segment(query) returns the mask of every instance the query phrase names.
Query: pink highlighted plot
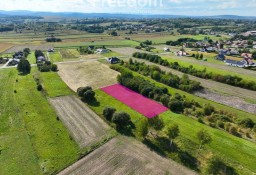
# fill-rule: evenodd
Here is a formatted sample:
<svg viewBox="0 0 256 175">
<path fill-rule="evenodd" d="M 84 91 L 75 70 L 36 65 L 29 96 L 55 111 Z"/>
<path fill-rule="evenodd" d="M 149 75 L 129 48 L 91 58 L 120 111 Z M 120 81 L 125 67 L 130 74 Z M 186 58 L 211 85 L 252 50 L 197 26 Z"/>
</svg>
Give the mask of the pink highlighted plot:
<svg viewBox="0 0 256 175">
<path fill-rule="evenodd" d="M 130 107 L 138 112 L 142 114 L 148 118 L 152 118 L 168 110 L 170 110 L 169 109 L 158 103 L 139 94 L 121 85 L 117 84 L 115 85 L 110 86 L 103 88 L 101 88 L 101 90 L 118 100 Z"/>
</svg>

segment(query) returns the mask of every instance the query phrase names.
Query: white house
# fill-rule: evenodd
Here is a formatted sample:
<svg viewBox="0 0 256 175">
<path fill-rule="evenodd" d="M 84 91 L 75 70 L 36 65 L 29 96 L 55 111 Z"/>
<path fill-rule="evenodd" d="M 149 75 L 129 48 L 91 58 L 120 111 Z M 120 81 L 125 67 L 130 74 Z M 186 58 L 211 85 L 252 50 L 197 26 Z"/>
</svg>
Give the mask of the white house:
<svg viewBox="0 0 256 175">
<path fill-rule="evenodd" d="M 97 49 L 96 52 L 96 54 L 102 54 L 110 52 L 106 49 Z"/>
<path fill-rule="evenodd" d="M 170 52 L 170 48 L 166 47 L 164 49 L 165 52 Z"/>
</svg>

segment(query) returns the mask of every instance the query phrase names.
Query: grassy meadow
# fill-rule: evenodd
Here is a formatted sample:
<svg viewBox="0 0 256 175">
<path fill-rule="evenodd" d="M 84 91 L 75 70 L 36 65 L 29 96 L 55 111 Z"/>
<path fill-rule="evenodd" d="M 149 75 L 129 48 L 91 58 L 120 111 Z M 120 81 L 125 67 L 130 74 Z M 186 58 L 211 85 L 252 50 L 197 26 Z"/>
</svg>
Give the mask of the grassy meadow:
<svg viewBox="0 0 256 175">
<path fill-rule="evenodd" d="M 1 173 L 6 175 L 11 174 L 50 174 L 59 170 L 67 166 L 71 162 L 75 160 L 79 157 L 79 146 L 71 139 L 67 130 L 61 122 L 57 120 L 57 116 L 54 110 L 48 102 L 46 97 L 42 95 L 42 93 L 37 91 L 35 82 L 33 77 L 33 73 L 25 76 L 18 75 L 17 71 L 14 69 L 7 69 L 5 70 L 0 70 L 1 88 L 0 92 L 1 94 L 0 99 L 1 107 L 0 111 L 1 115 L 0 136 L 1 153 L 0 160 Z"/>
</svg>

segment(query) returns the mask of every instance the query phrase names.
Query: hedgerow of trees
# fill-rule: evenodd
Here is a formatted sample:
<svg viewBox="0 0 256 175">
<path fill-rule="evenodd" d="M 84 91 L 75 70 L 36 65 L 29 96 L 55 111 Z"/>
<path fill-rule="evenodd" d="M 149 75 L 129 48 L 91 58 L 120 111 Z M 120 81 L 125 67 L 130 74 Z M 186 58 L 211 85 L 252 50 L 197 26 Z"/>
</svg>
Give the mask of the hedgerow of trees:
<svg viewBox="0 0 256 175">
<path fill-rule="evenodd" d="M 237 76 L 227 75 L 223 75 L 211 72 L 207 72 L 207 69 L 199 70 L 193 67 L 193 65 L 191 65 L 187 67 L 181 65 L 180 66 L 178 62 L 169 63 L 167 60 L 162 59 L 160 56 L 156 55 L 146 54 L 148 53 L 141 53 L 137 52 L 133 54 L 133 57 L 147 60 L 161 65 L 166 66 L 184 73 L 192 75 L 200 78 L 207 79 L 211 79 L 215 81 L 223 83 L 242 88 L 256 91 L 256 82 L 254 81 L 249 81 L 245 80 L 242 78 Z"/>
</svg>

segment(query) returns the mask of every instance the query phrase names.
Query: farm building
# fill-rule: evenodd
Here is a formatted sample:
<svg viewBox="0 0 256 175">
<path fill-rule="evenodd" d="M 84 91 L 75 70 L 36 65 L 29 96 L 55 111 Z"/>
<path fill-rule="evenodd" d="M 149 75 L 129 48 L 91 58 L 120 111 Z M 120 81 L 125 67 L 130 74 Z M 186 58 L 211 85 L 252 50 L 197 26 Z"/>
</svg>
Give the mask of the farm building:
<svg viewBox="0 0 256 175">
<path fill-rule="evenodd" d="M 224 61 L 226 62 L 225 63 L 230 66 L 238 67 L 243 68 L 248 66 L 248 65 L 247 61 L 244 60 L 240 61 L 228 59 Z"/>
<path fill-rule="evenodd" d="M 116 64 L 120 62 L 120 59 L 116 57 L 110 57 L 112 58 L 108 58 L 107 61 L 109 64 Z"/>
<path fill-rule="evenodd" d="M 1 58 L 0 56 L 0 64 L 4 64 L 8 62 L 10 60 L 7 58 Z"/>
</svg>

